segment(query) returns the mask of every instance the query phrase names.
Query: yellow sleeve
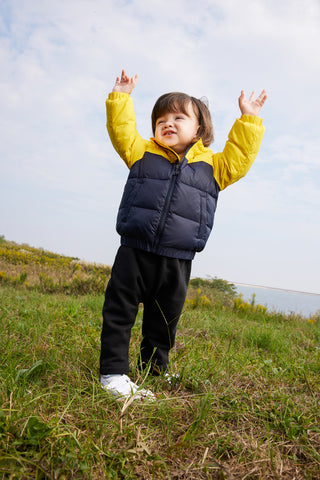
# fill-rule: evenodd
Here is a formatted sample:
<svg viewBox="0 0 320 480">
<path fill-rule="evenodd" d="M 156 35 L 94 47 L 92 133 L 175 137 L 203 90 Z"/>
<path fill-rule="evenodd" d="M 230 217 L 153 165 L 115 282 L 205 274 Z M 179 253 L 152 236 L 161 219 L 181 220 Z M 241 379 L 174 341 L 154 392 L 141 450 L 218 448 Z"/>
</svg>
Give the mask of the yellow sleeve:
<svg viewBox="0 0 320 480">
<path fill-rule="evenodd" d="M 241 118 L 236 120 L 230 132 L 223 152 L 214 154 L 214 176 L 222 190 L 247 174 L 253 163 L 258 153 L 264 133 L 265 128 L 262 124 L 262 118 L 248 115 L 242 115 Z"/>
<path fill-rule="evenodd" d="M 132 99 L 127 93 L 111 92 L 106 101 L 107 123 L 107 129 L 112 143 L 116 151 L 125 162 L 130 169 L 137 159 L 141 159 L 145 150 L 146 141 L 138 134 L 136 127 L 136 122 Z"/>
</svg>

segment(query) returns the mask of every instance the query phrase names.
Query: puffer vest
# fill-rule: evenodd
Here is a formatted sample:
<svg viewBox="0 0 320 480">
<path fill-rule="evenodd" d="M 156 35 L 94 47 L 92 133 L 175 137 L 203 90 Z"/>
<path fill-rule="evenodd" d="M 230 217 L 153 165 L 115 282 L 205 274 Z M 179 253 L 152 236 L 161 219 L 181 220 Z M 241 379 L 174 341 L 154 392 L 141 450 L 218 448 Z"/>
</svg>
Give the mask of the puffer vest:
<svg viewBox="0 0 320 480">
<path fill-rule="evenodd" d="M 193 259 L 195 253 L 203 250 L 213 227 L 214 217 L 220 188 L 213 174 L 213 166 L 200 160 L 189 164 L 185 156 L 179 161 L 172 163 L 160 155 L 146 151 L 141 159 L 135 162 L 130 171 L 125 187 L 117 218 L 117 230 L 121 237 L 121 244 L 165 256 L 183 259 Z"/>
</svg>

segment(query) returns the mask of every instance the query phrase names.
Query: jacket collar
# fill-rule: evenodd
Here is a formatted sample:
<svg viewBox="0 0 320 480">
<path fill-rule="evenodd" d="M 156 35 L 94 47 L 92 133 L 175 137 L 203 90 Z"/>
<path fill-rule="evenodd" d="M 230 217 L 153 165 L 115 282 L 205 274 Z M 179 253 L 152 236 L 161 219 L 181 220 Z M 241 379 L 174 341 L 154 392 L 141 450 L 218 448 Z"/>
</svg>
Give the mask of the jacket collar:
<svg viewBox="0 0 320 480">
<path fill-rule="evenodd" d="M 177 153 L 171 148 L 160 142 L 153 137 L 151 137 L 150 140 L 157 144 L 160 147 L 164 149 L 169 152 L 173 153 L 176 158 L 180 161 L 183 157 L 192 158 L 198 154 L 200 153 L 204 153 L 206 149 L 204 146 L 201 138 L 194 143 L 190 145 L 184 154 L 180 157 L 178 153 Z"/>
</svg>

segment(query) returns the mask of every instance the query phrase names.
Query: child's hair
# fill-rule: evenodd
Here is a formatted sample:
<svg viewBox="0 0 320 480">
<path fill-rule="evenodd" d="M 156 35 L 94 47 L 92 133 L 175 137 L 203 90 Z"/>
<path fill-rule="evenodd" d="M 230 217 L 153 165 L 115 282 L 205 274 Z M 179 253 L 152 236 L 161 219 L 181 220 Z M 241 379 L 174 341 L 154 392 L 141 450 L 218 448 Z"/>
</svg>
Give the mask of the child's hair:
<svg viewBox="0 0 320 480">
<path fill-rule="evenodd" d="M 185 114 L 187 114 L 187 105 L 191 102 L 196 116 L 197 116 L 200 127 L 199 132 L 199 138 L 201 138 L 204 146 L 208 147 L 212 142 L 214 138 L 213 131 L 213 127 L 210 112 L 206 104 L 201 100 L 180 92 L 171 92 L 163 95 L 159 97 L 154 106 L 151 117 L 152 121 L 152 128 L 153 134 L 155 134 L 156 122 L 158 118 L 166 112 L 176 112 L 180 111 Z"/>
</svg>

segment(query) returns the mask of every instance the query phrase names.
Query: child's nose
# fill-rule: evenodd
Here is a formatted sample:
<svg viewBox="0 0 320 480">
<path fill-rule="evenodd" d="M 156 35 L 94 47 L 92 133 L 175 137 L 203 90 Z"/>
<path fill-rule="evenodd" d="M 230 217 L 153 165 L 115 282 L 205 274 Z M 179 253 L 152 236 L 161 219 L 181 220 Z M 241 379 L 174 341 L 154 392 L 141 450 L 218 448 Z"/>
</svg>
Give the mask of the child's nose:
<svg viewBox="0 0 320 480">
<path fill-rule="evenodd" d="M 166 122 L 166 126 L 172 126 L 173 124 L 173 120 L 171 119 L 167 119 Z"/>
</svg>

